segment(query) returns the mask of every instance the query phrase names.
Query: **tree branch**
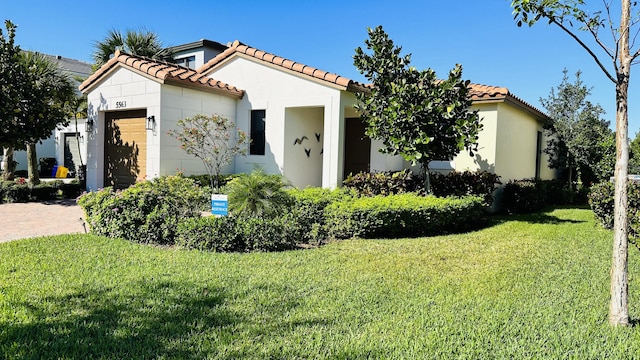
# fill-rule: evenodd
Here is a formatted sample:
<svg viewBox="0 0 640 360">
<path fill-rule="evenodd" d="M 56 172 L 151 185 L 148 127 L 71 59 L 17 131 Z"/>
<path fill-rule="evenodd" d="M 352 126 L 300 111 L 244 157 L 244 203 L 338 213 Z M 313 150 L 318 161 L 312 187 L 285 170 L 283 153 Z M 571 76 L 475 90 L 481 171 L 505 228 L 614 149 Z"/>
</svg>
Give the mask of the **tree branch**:
<svg viewBox="0 0 640 360">
<path fill-rule="evenodd" d="M 617 79 L 608 71 L 604 65 L 593 51 L 575 34 L 571 30 L 566 27 L 554 17 L 548 17 L 550 21 L 558 26 L 573 38 L 589 53 L 596 63 L 610 80 L 614 83 L 617 83 Z"/>
</svg>

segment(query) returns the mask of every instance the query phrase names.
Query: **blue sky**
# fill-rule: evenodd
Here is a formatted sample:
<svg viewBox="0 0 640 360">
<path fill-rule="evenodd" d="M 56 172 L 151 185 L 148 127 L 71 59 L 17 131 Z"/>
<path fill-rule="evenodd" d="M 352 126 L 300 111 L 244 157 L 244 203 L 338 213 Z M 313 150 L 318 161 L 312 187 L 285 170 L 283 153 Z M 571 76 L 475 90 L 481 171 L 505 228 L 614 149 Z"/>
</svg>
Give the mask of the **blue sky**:
<svg viewBox="0 0 640 360">
<path fill-rule="evenodd" d="M 103 39 L 109 29 L 123 30 L 144 28 L 156 32 L 166 46 L 183 44 L 205 38 L 223 43 L 238 40 L 266 51 L 359 81 L 364 80 L 354 67 L 352 57 L 356 47 L 363 46 L 367 35 L 366 28 L 382 25 L 396 44 L 402 46 L 404 53 L 412 53 L 412 65 L 420 69 L 432 68 L 443 78 L 457 62 L 463 65 L 463 77 L 475 83 L 506 87 L 515 95 L 540 108 L 539 98 L 548 96 L 550 90 L 561 82 L 563 69 L 567 68 L 571 74 L 581 69 L 583 81 L 592 88 L 591 102 L 600 104 L 607 112 L 605 118 L 613 124 L 615 120 L 615 104 L 614 87 L 583 49 L 559 29 L 542 22 L 531 28 L 518 28 L 513 19 L 509 0 L 415 0 L 394 2 L 377 0 L 269 1 L 265 0 L 225 1 L 163 0 L 149 1 L 113 0 L 106 2 L 66 1 L 18 1 L 0 0 L 0 17 L 18 24 L 16 41 L 24 49 L 72 58 L 90 62 L 94 42 Z M 631 77 L 629 134 L 632 138 L 640 128 L 640 112 L 637 108 L 639 73 L 633 72 Z"/>
</svg>

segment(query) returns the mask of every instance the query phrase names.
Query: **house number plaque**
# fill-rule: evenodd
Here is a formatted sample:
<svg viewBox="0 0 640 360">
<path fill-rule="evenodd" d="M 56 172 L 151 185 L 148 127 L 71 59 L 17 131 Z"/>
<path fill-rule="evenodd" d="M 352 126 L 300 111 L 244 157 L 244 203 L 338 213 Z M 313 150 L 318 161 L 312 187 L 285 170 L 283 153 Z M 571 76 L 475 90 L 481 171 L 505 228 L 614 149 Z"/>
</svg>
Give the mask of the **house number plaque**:
<svg viewBox="0 0 640 360">
<path fill-rule="evenodd" d="M 127 104 L 126 101 L 116 101 L 115 104 L 116 109 L 126 108 Z"/>
</svg>

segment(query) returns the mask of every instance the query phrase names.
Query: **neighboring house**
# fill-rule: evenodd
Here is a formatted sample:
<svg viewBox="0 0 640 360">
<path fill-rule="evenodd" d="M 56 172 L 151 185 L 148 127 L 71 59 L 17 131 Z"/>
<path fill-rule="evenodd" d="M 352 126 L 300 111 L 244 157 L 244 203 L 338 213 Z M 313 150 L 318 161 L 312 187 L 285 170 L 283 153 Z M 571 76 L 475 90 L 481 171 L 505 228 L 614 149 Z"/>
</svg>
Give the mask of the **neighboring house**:
<svg viewBox="0 0 640 360">
<path fill-rule="evenodd" d="M 224 171 L 228 173 L 242 173 L 260 167 L 269 173 L 282 173 L 296 187 L 316 186 L 337 187 L 350 172 L 400 170 L 408 165 L 400 158 L 383 155 L 377 151 L 380 144 L 365 138 L 363 125 L 354 108 L 356 102 L 355 93 L 367 90 L 366 86 L 352 80 L 277 56 L 235 41 L 227 46 L 205 40 L 172 48 L 176 61 L 183 66 L 119 52 L 79 86 L 88 97 L 89 119 L 95 126 L 87 136 L 88 151 L 87 166 L 87 188 L 91 190 L 106 186 L 126 187 L 142 179 L 183 172 L 187 174 L 200 174 L 206 172 L 200 161 L 182 151 L 178 142 L 166 133 L 175 128 L 178 120 L 198 114 L 220 114 L 234 121 L 239 129 L 246 131 L 252 140 L 249 153 L 245 156 L 238 156 Z M 480 143 L 479 157 L 472 159 L 459 156 L 452 162 L 441 163 L 457 170 L 480 168 L 496 172 L 505 179 L 552 175 L 540 157 L 538 133 L 546 116 L 501 88 L 479 87 L 480 91 L 474 92 L 474 107 L 479 108 L 485 124 Z"/>
<path fill-rule="evenodd" d="M 544 123 L 549 120 L 548 116 L 511 93 L 507 88 L 472 84 L 471 89 L 472 109 L 478 110 L 483 126 L 478 142 L 478 150 L 472 157 L 463 151 L 450 162 L 436 162 L 434 168 L 440 170 L 454 170 L 458 171 L 471 170 L 484 170 L 500 175 L 503 182 L 515 179 L 535 178 L 548 179 L 556 178 L 556 171 L 548 167 L 548 155 L 543 152 L 543 148 L 547 142 L 543 129 Z"/>
<path fill-rule="evenodd" d="M 85 124 L 86 119 L 78 119 L 78 136 L 76 136 L 76 131 L 74 119 L 72 119 L 67 127 L 59 127 L 53 131 L 51 136 L 36 145 L 36 152 L 39 159 L 49 158 L 54 159 L 56 164 L 65 166 L 70 169 L 69 176 L 74 177 L 77 171 L 76 167 L 82 163 L 86 162 Z M 71 76 L 83 79 L 87 78 L 92 73 L 91 64 L 80 61 L 59 56 L 45 55 L 48 58 Z M 27 160 L 26 151 L 15 151 L 13 160 L 17 162 L 16 170 L 27 170 Z"/>
</svg>

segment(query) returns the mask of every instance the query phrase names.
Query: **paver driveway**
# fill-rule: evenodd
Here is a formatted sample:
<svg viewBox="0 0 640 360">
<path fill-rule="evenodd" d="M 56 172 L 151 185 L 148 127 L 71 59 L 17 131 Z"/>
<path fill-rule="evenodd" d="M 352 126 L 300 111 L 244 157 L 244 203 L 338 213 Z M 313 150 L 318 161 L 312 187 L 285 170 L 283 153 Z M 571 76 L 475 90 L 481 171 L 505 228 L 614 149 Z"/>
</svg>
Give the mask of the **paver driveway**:
<svg viewBox="0 0 640 360">
<path fill-rule="evenodd" d="M 84 233 L 84 214 L 81 208 L 76 204 L 75 199 L 44 202 L 39 202 L 4 204 L 0 204 L 0 242 L 32 237 L 72 233 Z"/>
</svg>

